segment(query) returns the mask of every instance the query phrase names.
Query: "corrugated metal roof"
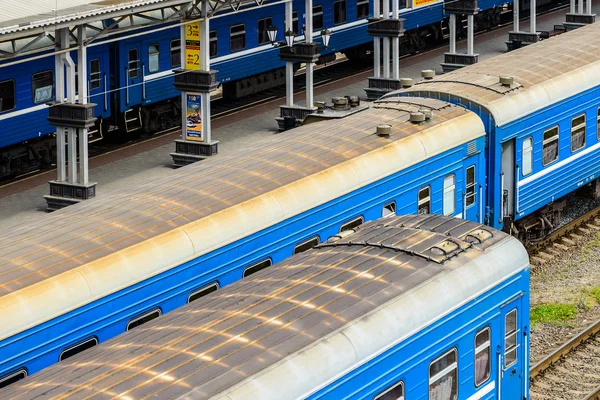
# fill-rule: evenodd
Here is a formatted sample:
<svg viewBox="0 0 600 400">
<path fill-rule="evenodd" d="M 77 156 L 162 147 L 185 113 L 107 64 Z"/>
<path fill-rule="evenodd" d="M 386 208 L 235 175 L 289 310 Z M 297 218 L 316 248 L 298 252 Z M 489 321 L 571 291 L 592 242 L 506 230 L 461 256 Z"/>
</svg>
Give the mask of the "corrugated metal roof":
<svg viewBox="0 0 600 400">
<path fill-rule="evenodd" d="M 171 3 L 164 0 L 102 0 L 98 1 L 90 0 L 30 0 L 26 1 L 14 0 L 3 0 L 2 5 L 2 11 L 0 15 L 0 36 L 6 34 L 30 30 L 36 28 L 45 27 L 109 13 L 130 10 L 134 8 L 154 4 L 160 7 L 162 3 Z M 181 4 L 187 2 L 182 0 Z"/>
</svg>

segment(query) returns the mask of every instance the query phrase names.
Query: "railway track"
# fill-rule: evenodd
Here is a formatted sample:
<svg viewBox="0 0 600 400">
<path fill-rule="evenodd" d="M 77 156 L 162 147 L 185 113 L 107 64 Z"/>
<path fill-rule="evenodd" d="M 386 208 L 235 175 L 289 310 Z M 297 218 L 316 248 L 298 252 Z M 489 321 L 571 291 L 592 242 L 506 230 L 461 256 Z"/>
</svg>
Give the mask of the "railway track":
<svg viewBox="0 0 600 400">
<path fill-rule="evenodd" d="M 527 246 L 527 250 L 530 255 L 530 261 L 533 268 L 542 266 L 546 263 L 575 245 L 592 232 L 600 232 L 600 207 L 597 207 L 559 228 L 551 233 L 544 239 Z"/>
<path fill-rule="evenodd" d="M 598 320 L 569 340 L 530 368 L 530 395 L 533 400 L 587 399 L 585 400 L 600 399 L 600 348 L 600 320 Z"/>
</svg>

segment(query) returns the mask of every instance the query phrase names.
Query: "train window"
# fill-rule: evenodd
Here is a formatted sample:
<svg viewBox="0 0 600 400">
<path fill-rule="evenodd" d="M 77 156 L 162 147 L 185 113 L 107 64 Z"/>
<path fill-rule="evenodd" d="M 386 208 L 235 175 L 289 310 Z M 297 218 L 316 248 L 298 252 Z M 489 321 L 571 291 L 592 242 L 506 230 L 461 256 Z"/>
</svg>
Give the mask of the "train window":
<svg viewBox="0 0 600 400">
<path fill-rule="evenodd" d="M 97 338 L 93 337 L 68 348 L 62 352 L 59 357 L 59 362 L 69 358 L 81 352 L 97 345 L 98 343 Z"/>
<path fill-rule="evenodd" d="M 365 18 L 368 16 L 369 12 L 369 0 L 357 0 L 357 8 L 356 15 L 357 13 L 357 18 Z"/>
<path fill-rule="evenodd" d="M 323 29 L 324 25 L 323 12 L 323 6 L 321 5 L 316 5 L 318 6 L 313 6 L 313 30 L 315 31 Z"/>
<path fill-rule="evenodd" d="M 265 18 L 258 21 L 257 31 L 258 35 L 258 44 L 262 44 L 270 42 L 269 37 L 269 36 L 267 31 L 268 27 L 272 25 L 272 18 Z"/>
<path fill-rule="evenodd" d="M 193 292 L 189 295 L 187 303 L 188 302 L 189 303 L 207 295 L 217 290 L 218 290 L 219 286 L 217 282 L 214 283 L 203 287 Z"/>
<path fill-rule="evenodd" d="M 430 212 L 430 187 L 428 186 L 419 190 L 418 195 L 418 213 L 421 214 L 429 214 Z"/>
<path fill-rule="evenodd" d="M 170 42 L 170 63 L 171 67 L 180 67 L 181 65 L 181 43 L 180 39 L 175 39 Z"/>
<path fill-rule="evenodd" d="M 139 69 L 139 63 L 138 50 L 136 49 L 130 49 L 128 52 L 128 76 L 132 79 L 138 77 Z"/>
<path fill-rule="evenodd" d="M 20 380 L 24 379 L 27 375 L 27 371 L 24 369 L 20 369 L 20 370 L 8 374 L 1 377 L 0 378 L 0 389 L 1 389 L 10 385 Z"/>
<path fill-rule="evenodd" d="M 404 385 L 402 381 L 398 383 L 387 389 L 383 392 L 375 396 L 374 400 L 404 400 Z"/>
<path fill-rule="evenodd" d="M 532 172 L 533 154 L 532 150 L 533 146 L 533 142 L 532 137 L 528 137 L 523 140 L 522 149 L 522 175 L 524 176 L 528 175 Z"/>
<path fill-rule="evenodd" d="M 155 72 L 159 71 L 160 67 L 159 60 L 159 46 L 158 44 L 154 44 L 149 46 L 148 51 L 149 56 L 147 57 L 149 58 L 148 67 L 149 72 Z"/>
<path fill-rule="evenodd" d="M 230 31 L 230 49 L 232 52 L 241 50 L 245 49 L 246 45 L 246 37 L 245 24 L 239 24 L 231 26 Z"/>
<path fill-rule="evenodd" d="M 600 140 L 600 108 L 598 108 L 597 115 L 597 138 Z M 1 105 L 0 108 L 1 110 Z"/>
<path fill-rule="evenodd" d="M 8 80 L 0 82 L 0 112 L 3 112 L 11 110 L 15 108 L 15 84 L 14 80 Z"/>
<path fill-rule="evenodd" d="M 100 87 L 101 85 L 100 59 L 95 59 L 90 61 L 90 90 L 92 90 Z"/>
<path fill-rule="evenodd" d="M 334 13 L 333 20 L 335 25 L 340 24 L 346 22 L 347 17 L 346 14 L 347 14 L 346 9 L 346 0 L 338 0 L 334 2 Z"/>
<path fill-rule="evenodd" d="M 443 215 L 452 215 L 455 210 L 456 186 L 456 179 L 454 174 L 446 177 L 443 182 Z"/>
<path fill-rule="evenodd" d="M 558 125 L 544 132 L 543 137 L 542 162 L 544 166 L 550 164 L 558 159 L 559 151 L 559 130 Z"/>
<path fill-rule="evenodd" d="M 490 328 L 486 327 L 478 332 L 475 337 L 475 386 L 477 387 L 481 385 L 489 379 L 491 371 L 491 351 L 490 332 Z"/>
<path fill-rule="evenodd" d="M 209 32 L 209 57 L 215 57 L 218 53 L 218 41 L 217 32 L 218 31 L 214 30 Z"/>
<path fill-rule="evenodd" d="M 360 216 L 342 225 L 340 229 L 340 232 L 351 230 L 359 226 L 364 223 L 364 217 Z"/>
<path fill-rule="evenodd" d="M 160 309 L 156 309 L 151 311 L 134 318 L 131 319 L 127 325 L 127 326 L 126 330 L 130 330 L 141 325 L 154 319 L 160 316 L 161 315 L 161 311 Z"/>
<path fill-rule="evenodd" d="M 44 103 L 50 101 L 54 96 L 53 94 L 54 90 L 54 75 L 52 70 L 46 71 L 34 74 L 32 78 L 32 86 L 33 100 L 35 104 Z"/>
<path fill-rule="evenodd" d="M 571 125 L 571 151 L 573 152 L 578 150 L 584 147 L 586 142 L 586 118 L 585 114 L 583 114 L 574 118 L 573 119 Z"/>
<path fill-rule="evenodd" d="M 476 184 L 475 177 L 475 165 L 466 168 L 466 188 L 465 186 L 466 191 L 465 206 L 468 207 L 475 203 L 475 188 Z"/>
<path fill-rule="evenodd" d="M 394 202 L 393 202 L 386 204 L 383 208 L 382 213 L 382 217 L 391 217 L 396 215 L 396 203 Z"/>
<path fill-rule="evenodd" d="M 505 317 L 505 328 L 504 351 L 504 364 L 506 368 L 516 363 L 517 359 L 517 310 L 515 309 L 507 313 Z"/>
<path fill-rule="evenodd" d="M 429 367 L 429 399 L 444 400 L 453 400 L 458 398 L 458 387 L 457 376 L 458 372 L 457 363 L 457 349 L 452 349 L 432 362 Z"/>
<path fill-rule="evenodd" d="M 292 16 L 292 30 L 296 36 L 298 33 L 298 26 L 299 28 L 298 19 L 298 11 L 293 11 Z"/>
<path fill-rule="evenodd" d="M 271 259 L 266 259 L 245 269 L 243 273 L 243 277 L 246 277 L 255 273 L 272 265 L 272 263 Z"/>
<path fill-rule="evenodd" d="M 320 243 L 319 237 L 315 237 L 313 238 L 308 240 L 297 245 L 294 249 L 293 255 L 294 254 L 298 254 L 306 251 L 316 246 Z"/>
</svg>

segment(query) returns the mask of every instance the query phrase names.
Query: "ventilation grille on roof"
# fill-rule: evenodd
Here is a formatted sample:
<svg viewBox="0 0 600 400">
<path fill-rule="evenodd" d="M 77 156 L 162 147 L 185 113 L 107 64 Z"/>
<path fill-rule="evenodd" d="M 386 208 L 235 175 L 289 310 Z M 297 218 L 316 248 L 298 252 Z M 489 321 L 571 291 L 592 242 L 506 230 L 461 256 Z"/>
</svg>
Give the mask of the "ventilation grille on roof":
<svg viewBox="0 0 600 400">
<path fill-rule="evenodd" d="M 476 153 L 477 151 L 477 145 L 476 141 L 473 141 L 467 144 L 467 155 L 470 156 Z"/>
</svg>

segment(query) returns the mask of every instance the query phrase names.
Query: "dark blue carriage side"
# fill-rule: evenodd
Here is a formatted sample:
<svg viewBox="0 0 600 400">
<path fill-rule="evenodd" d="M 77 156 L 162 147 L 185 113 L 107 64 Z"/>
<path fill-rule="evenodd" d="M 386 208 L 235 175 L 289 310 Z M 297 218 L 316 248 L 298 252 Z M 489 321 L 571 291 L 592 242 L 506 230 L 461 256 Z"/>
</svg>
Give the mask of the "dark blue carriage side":
<svg viewBox="0 0 600 400">
<path fill-rule="evenodd" d="M 413 326 L 414 333 L 380 354 L 376 355 L 368 362 L 340 377 L 308 398 L 313 399 L 328 398 L 377 399 L 390 388 L 394 388 L 406 398 L 432 399 L 430 382 L 432 365 L 439 357 L 451 352 L 457 355 L 457 398 L 464 399 L 472 398 L 489 400 L 498 398 L 515 399 L 527 399 L 528 381 L 526 374 L 529 364 L 529 268 L 459 306 L 439 320 L 425 327 Z M 485 337 L 489 331 L 488 356 L 478 357 L 480 365 L 476 365 L 476 349 L 486 343 L 477 343 L 476 337 Z M 512 345 L 516 346 L 516 356 L 513 361 Z M 514 315 L 516 320 L 516 333 L 512 325 Z M 478 367 L 479 375 L 475 374 Z"/>
<path fill-rule="evenodd" d="M 484 162 L 482 151 L 473 152 L 473 142 L 479 150 L 483 145 L 483 137 L 474 141 L 436 155 L 411 167 L 342 196 L 337 199 L 302 213 L 278 224 L 136 284 L 100 299 L 0 342 L 0 352 L 5 355 L 0 371 L 0 376 L 25 367 L 30 374 L 57 362 L 62 352 L 71 346 L 93 337 L 102 342 L 126 330 L 127 323 L 133 317 L 158 308 L 165 313 L 185 304 L 190 294 L 199 288 L 216 283 L 221 287 L 240 279 L 245 269 L 268 258 L 273 263 L 281 261 L 293 254 L 295 246 L 309 239 L 316 237 L 323 241 L 339 232 L 341 226 L 360 216 L 366 221 L 377 219 L 384 215 L 384 207 L 392 202 L 399 211 L 415 213 L 418 209 L 419 191 L 424 187 L 431 187 L 431 203 L 429 212 L 442 214 L 443 210 L 443 179 L 451 175 L 462 176 L 466 168 L 474 164 L 479 168 Z M 457 183 L 454 194 L 455 214 L 461 215 L 464 189 Z"/>
</svg>

